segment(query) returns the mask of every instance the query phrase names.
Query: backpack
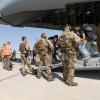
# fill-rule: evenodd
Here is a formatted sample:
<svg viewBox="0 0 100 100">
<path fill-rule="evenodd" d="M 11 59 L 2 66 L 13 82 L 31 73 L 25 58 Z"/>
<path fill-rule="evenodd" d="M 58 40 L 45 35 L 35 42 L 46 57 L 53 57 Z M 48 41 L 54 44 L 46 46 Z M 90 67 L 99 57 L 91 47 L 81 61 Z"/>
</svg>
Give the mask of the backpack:
<svg viewBox="0 0 100 100">
<path fill-rule="evenodd" d="M 70 46 L 69 38 L 68 40 L 66 36 L 67 35 L 63 35 L 59 37 L 58 41 L 58 45 L 62 48 L 68 48 L 66 47 Z"/>
<path fill-rule="evenodd" d="M 49 47 L 49 44 L 47 40 L 45 39 L 41 39 L 36 43 L 35 48 L 38 53 L 41 53 L 45 55 L 48 51 Z"/>
</svg>

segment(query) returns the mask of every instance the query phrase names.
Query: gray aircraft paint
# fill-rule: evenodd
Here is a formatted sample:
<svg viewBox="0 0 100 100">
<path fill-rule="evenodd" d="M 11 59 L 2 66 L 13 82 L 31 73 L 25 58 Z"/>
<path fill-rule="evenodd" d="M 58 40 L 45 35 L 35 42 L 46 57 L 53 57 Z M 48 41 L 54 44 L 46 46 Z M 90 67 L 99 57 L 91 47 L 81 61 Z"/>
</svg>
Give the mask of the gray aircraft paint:
<svg viewBox="0 0 100 100">
<path fill-rule="evenodd" d="M 77 2 L 88 1 L 96 1 L 94 0 L 0 0 L 0 13 L 4 16 L 10 15 L 16 13 L 26 11 L 31 11 L 46 10 L 55 9 L 64 8 L 67 3 Z"/>
</svg>

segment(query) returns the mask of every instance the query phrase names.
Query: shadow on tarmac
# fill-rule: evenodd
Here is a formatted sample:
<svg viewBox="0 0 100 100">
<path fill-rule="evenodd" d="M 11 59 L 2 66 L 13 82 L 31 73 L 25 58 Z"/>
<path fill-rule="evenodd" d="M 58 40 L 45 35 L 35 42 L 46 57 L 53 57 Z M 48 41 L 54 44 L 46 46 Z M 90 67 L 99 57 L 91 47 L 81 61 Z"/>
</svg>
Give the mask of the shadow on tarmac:
<svg viewBox="0 0 100 100">
<path fill-rule="evenodd" d="M 77 78 L 78 77 L 87 78 L 91 79 L 100 80 L 100 70 L 91 70 L 89 71 L 76 71 L 75 73 Z"/>
<path fill-rule="evenodd" d="M 86 70 L 83 70 L 79 71 L 75 71 L 75 77 L 86 78 L 91 79 L 100 80 L 100 70 L 90 70 L 86 71 L 88 70 L 84 71 Z M 56 73 L 53 73 L 55 78 L 58 78 L 59 80 L 63 80 L 62 77 L 63 79 L 63 74 L 62 76 L 58 76 L 60 75 Z M 57 68 L 59 69 L 54 69 L 51 71 L 56 72 L 62 73 L 63 71 L 63 69 L 61 68 Z"/>
</svg>

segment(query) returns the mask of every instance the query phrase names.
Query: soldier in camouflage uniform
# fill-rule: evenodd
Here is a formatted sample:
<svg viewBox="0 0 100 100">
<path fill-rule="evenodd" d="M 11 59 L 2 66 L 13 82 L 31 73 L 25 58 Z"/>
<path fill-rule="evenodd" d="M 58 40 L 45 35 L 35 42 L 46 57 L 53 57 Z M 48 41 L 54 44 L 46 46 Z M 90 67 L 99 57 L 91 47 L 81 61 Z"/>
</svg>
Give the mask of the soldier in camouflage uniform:
<svg viewBox="0 0 100 100">
<path fill-rule="evenodd" d="M 75 82 L 74 81 L 74 76 L 75 66 L 77 62 L 77 57 L 76 46 L 80 43 L 80 39 L 75 33 L 70 31 L 69 26 L 66 26 L 65 30 L 63 35 L 59 37 L 58 44 L 58 45 L 60 48 L 62 55 L 61 56 L 61 60 L 64 66 L 63 69 L 63 75 L 64 81 L 67 81 L 68 85 L 71 86 L 76 86 L 79 84 Z"/>
<path fill-rule="evenodd" d="M 47 78 L 48 81 L 53 81 L 51 70 L 51 65 L 52 67 L 51 63 L 51 59 L 49 53 L 50 55 L 50 49 L 49 45 L 50 45 L 47 39 L 47 38 L 44 33 L 42 35 L 41 33 L 41 38 L 35 45 L 35 49 L 36 55 L 35 60 L 38 67 L 37 74 L 37 76 L 40 80 L 42 72 L 42 68 L 43 62 L 46 66 L 46 70 Z"/>
<path fill-rule="evenodd" d="M 20 70 L 22 75 L 25 76 L 27 74 L 27 70 L 25 66 L 26 65 L 30 71 L 30 73 L 31 71 L 33 75 L 34 74 L 34 70 L 31 66 L 31 65 L 28 61 L 28 57 L 29 45 L 27 43 L 27 39 L 24 35 L 24 37 L 22 37 L 22 42 L 19 47 L 19 51 L 21 52 L 21 66 L 22 68 Z"/>
</svg>

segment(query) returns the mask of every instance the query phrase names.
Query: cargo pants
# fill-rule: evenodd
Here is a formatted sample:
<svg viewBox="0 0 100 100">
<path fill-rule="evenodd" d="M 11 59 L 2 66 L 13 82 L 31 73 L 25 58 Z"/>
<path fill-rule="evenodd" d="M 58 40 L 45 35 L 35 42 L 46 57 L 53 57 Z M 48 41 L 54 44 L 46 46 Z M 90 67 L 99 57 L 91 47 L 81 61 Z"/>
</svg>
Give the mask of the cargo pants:
<svg viewBox="0 0 100 100">
<path fill-rule="evenodd" d="M 77 60 L 77 57 L 76 56 L 72 56 L 72 55 L 68 57 L 67 58 L 66 60 L 66 55 L 67 54 L 63 53 L 63 57 L 65 57 L 65 59 L 63 59 L 63 67 L 64 65 L 63 70 L 63 76 L 64 80 L 68 82 L 69 83 L 73 83 L 74 81 L 75 72 L 75 68 Z"/>
<path fill-rule="evenodd" d="M 27 70 L 25 66 L 25 64 L 32 73 L 33 73 L 34 70 L 33 69 L 31 66 L 31 65 L 28 61 L 27 57 L 25 57 L 25 54 L 21 54 L 21 66 L 22 72 L 26 72 Z"/>
<path fill-rule="evenodd" d="M 52 67 L 51 63 L 51 59 L 49 55 L 47 54 L 44 56 L 43 56 L 39 54 L 37 54 L 35 59 L 36 61 L 36 63 L 38 67 L 37 74 L 38 78 L 41 78 L 42 71 L 42 67 L 44 63 L 46 67 L 46 70 L 47 78 L 50 79 L 52 78 L 51 69 L 51 65 Z"/>
<path fill-rule="evenodd" d="M 5 57 L 2 59 L 3 63 L 3 68 L 7 70 L 11 70 L 12 68 L 12 64 L 10 58 L 6 56 L 7 57 Z"/>
</svg>

